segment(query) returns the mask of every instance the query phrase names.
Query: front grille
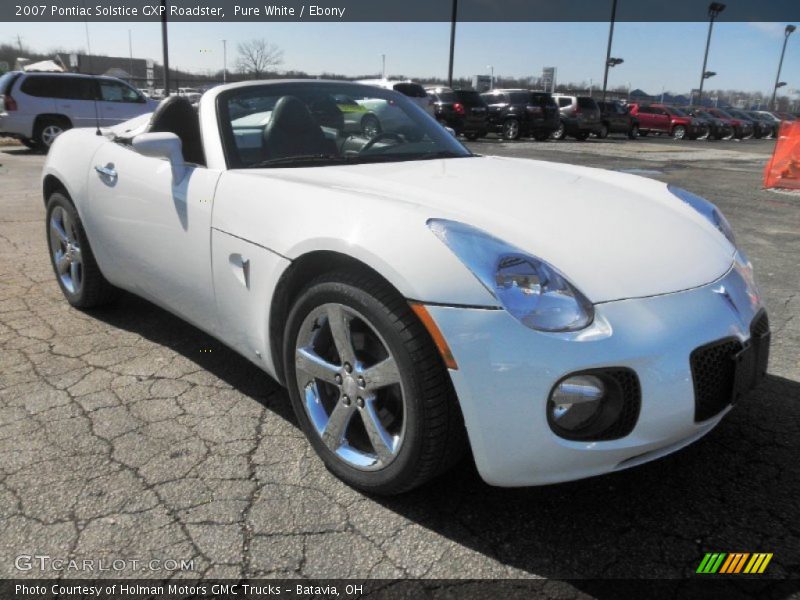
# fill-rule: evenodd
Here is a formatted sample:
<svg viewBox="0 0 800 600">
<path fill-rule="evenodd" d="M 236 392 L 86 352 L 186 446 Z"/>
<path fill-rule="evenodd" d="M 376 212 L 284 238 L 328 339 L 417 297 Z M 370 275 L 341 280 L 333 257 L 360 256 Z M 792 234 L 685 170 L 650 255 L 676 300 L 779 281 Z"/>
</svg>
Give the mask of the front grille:
<svg viewBox="0 0 800 600">
<path fill-rule="evenodd" d="M 742 349 L 742 344 L 738 340 L 728 339 L 701 347 L 693 351 L 690 357 L 691 370 L 694 383 L 695 401 L 695 421 L 703 421 L 716 415 L 730 404 L 733 394 L 736 367 L 733 356 Z"/>
<path fill-rule="evenodd" d="M 622 400 L 622 406 L 618 417 L 612 425 L 592 439 L 603 441 L 618 439 L 627 436 L 633 429 L 638 419 L 641 403 L 641 390 L 639 380 L 635 373 L 629 369 L 609 369 L 602 372 L 617 384 Z"/>
</svg>

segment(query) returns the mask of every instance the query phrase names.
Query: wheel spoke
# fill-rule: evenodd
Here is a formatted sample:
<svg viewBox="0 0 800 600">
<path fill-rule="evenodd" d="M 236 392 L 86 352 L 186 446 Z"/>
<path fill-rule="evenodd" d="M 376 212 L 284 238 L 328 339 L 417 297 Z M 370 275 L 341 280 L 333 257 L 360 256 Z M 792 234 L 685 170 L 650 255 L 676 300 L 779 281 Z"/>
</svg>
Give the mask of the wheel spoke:
<svg viewBox="0 0 800 600">
<path fill-rule="evenodd" d="M 363 422 L 371 444 L 381 463 L 385 463 L 390 461 L 394 454 L 393 450 L 394 442 L 380 421 L 375 409 L 373 400 L 369 398 L 360 412 Z"/>
<path fill-rule="evenodd" d="M 70 263 L 70 276 L 72 283 L 73 291 L 77 292 L 80 286 L 80 264 L 74 261 Z"/>
<path fill-rule="evenodd" d="M 319 379 L 331 383 L 335 383 L 335 375 L 339 372 L 339 367 L 328 362 L 317 354 L 311 348 L 301 348 L 296 351 L 296 368 L 314 379 Z"/>
<path fill-rule="evenodd" d="M 363 371 L 363 376 L 368 390 L 373 390 L 395 384 L 400 383 L 400 372 L 394 359 L 391 356 Z"/>
<path fill-rule="evenodd" d="M 64 253 L 59 250 L 56 255 L 56 267 L 59 274 L 65 274 L 70 265 L 70 261 L 69 261 Z"/>
<path fill-rule="evenodd" d="M 355 364 L 355 353 L 352 344 L 349 320 L 341 306 L 337 305 L 330 305 L 327 309 L 327 318 L 333 339 L 340 358 L 343 363 Z"/>
<path fill-rule="evenodd" d="M 67 234 L 61 225 L 57 221 L 54 217 L 51 217 L 50 225 L 51 229 L 51 233 L 55 235 L 56 237 L 62 244 L 66 244 L 68 240 Z"/>
<path fill-rule="evenodd" d="M 322 435 L 323 441 L 328 448 L 335 451 L 342 445 L 346 431 L 355 410 L 353 405 L 346 406 L 340 401 L 331 413 Z"/>
</svg>

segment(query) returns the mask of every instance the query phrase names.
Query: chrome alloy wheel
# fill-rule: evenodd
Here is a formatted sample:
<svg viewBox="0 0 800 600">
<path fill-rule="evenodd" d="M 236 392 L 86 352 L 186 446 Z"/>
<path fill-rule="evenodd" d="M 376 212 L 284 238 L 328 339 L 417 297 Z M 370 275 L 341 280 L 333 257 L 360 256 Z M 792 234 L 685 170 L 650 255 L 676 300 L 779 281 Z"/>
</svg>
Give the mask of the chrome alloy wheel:
<svg viewBox="0 0 800 600">
<path fill-rule="evenodd" d="M 361 470 L 376 470 L 384 468 L 396 458 L 403 444 L 406 421 L 406 394 L 396 361 L 384 339 L 364 317 L 354 309 L 338 303 L 328 303 L 317 307 L 305 318 L 298 333 L 295 352 L 296 380 L 302 404 L 313 427 L 329 450 L 348 465 Z"/>
<path fill-rule="evenodd" d="M 76 294 L 80 292 L 83 278 L 83 260 L 79 240 L 74 222 L 66 210 L 59 205 L 53 209 L 50 219 L 48 234 L 51 252 L 58 276 L 65 289 L 71 294 Z"/>
<path fill-rule="evenodd" d="M 49 124 L 42 129 L 41 134 L 41 140 L 44 145 L 49 148 L 55 140 L 64 130 L 61 126 L 54 124 Z"/>
</svg>

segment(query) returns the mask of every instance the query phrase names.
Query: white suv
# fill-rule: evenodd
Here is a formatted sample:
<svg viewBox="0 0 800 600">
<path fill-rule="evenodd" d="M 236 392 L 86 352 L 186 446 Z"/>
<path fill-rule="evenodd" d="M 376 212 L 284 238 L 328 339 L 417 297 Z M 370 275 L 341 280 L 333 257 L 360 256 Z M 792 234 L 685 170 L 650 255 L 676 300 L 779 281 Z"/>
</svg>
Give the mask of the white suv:
<svg viewBox="0 0 800 600">
<path fill-rule="evenodd" d="M 393 81 L 385 79 L 374 79 L 370 80 L 361 80 L 355 82 L 360 84 L 398 91 L 408 97 L 430 115 L 435 118 L 435 109 L 434 102 L 428 95 L 424 87 L 409 80 L 403 81 Z"/>
<path fill-rule="evenodd" d="M 75 127 L 105 127 L 117 124 L 139 115 L 152 112 L 158 103 L 147 98 L 137 89 L 118 79 L 110 77 L 65 73 L 32 73 L 12 71 L 0 76 L 0 134 L 18 139 L 28 147 L 47 150 L 57 136 L 65 130 Z"/>
</svg>

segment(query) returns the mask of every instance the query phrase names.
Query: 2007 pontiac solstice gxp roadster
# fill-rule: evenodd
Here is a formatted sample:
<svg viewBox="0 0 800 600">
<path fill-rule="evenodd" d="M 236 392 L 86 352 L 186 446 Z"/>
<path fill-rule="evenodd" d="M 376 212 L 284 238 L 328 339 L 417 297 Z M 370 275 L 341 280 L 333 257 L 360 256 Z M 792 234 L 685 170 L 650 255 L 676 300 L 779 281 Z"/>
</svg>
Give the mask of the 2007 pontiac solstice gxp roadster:
<svg viewBox="0 0 800 600">
<path fill-rule="evenodd" d="M 498 486 L 536 485 L 581 478 L 634 466 L 675 451 L 705 435 L 766 372 L 770 328 L 749 263 L 737 246 L 728 222 L 714 205 L 684 190 L 638 176 L 555 163 L 474 155 L 415 104 L 396 92 L 344 82 L 276 81 L 230 84 L 205 93 L 196 112 L 182 97 L 167 98 L 155 112 L 99 133 L 91 129 L 66 131 L 52 146 L 43 175 L 49 250 L 58 282 L 70 305 L 86 309 L 110 301 L 120 288 L 147 298 L 221 340 L 287 386 L 299 424 L 328 468 L 347 483 L 373 493 L 392 494 L 411 489 L 446 469 L 469 447 L 482 478 Z"/>
</svg>

